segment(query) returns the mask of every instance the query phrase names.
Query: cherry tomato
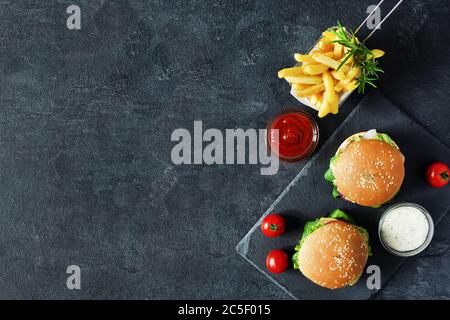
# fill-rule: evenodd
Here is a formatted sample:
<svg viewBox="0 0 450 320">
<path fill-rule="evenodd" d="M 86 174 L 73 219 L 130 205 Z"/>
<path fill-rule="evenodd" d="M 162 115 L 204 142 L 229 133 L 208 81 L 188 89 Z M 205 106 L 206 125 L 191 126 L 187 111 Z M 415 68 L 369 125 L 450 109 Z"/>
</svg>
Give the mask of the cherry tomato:
<svg viewBox="0 0 450 320">
<path fill-rule="evenodd" d="M 286 226 L 285 220 L 283 217 L 277 214 L 270 214 L 264 218 L 262 223 L 261 225 L 261 229 L 264 235 L 271 238 L 276 237 L 284 233 L 285 229 L 285 224 Z"/>
<path fill-rule="evenodd" d="M 279 274 L 285 272 L 288 267 L 288 255 L 282 250 L 274 250 L 268 253 L 266 260 L 266 266 L 269 271 L 274 274 Z"/>
<path fill-rule="evenodd" d="M 443 187 L 448 184 L 449 180 L 449 168 L 446 164 L 439 162 L 435 162 L 430 165 L 427 169 L 426 173 L 426 177 L 428 182 L 432 187 L 439 188 Z"/>
</svg>

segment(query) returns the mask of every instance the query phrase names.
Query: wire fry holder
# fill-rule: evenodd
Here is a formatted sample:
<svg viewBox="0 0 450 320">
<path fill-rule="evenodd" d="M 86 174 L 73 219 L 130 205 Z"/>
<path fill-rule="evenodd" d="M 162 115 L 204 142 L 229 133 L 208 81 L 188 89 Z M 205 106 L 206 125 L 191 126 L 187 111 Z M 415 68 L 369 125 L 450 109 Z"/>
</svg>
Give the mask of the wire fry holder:
<svg viewBox="0 0 450 320">
<path fill-rule="evenodd" d="M 396 4 L 389 12 L 371 31 L 368 36 L 364 38 L 364 41 L 368 40 L 377 30 L 381 28 L 382 24 L 389 18 L 400 5 L 404 0 L 399 0 Z M 368 15 L 355 31 L 355 35 L 365 26 L 367 22 L 370 18 L 381 6 L 386 0 L 381 0 Z M 291 95 L 297 100 L 303 104 L 316 110 L 318 110 L 317 106 L 313 105 L 308 98 L 299 97 L 295 94 L 295 90 L 291 87 Z M 339 101 L 338 103 L 339 107 L 344 103 L 355 90 L 349 91 L 339 96 Z M 309 52 L 315 49 L 317 45 L 321 38 L 319 38 Z M 302 64 L 297 62 L 296 66 L 300 66 Z"/>
</svg>

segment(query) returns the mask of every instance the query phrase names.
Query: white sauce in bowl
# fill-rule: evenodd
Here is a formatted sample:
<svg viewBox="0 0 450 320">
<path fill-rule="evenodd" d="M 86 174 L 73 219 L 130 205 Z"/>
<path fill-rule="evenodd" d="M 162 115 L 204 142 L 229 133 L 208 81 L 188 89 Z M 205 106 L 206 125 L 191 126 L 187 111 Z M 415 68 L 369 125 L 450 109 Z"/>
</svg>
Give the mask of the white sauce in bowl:
<svg viewBox="0 0 450 320">
<path fill-rule="evenodd" d="M 381 227 L 381 236 L 385 244 L 395 251 L 404 252 L 415 250 L 422 246 L 426 241 L 430 230 L 430 226 L 427 218 L 421 210 L 413 206 L 399 206 L 387 212 Z"/>
</svg>

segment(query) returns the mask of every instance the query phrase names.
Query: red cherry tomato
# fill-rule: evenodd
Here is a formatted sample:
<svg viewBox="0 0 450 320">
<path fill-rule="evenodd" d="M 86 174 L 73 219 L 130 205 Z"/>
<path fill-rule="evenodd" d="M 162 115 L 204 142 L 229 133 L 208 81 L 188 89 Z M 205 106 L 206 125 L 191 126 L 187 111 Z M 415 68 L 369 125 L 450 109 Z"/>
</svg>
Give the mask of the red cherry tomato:
<svg viewBox="0 0 450 320">
<path fill-rule="evenodd" d="M 426 173 L 426 177 L 428 182 L 432 187 L 439 188 L 443 187 L 448 184 L 449 180 L 449 168 L 446 164 L 439 162 L 435 162 L 430 165 L 427 169 Z"/>
<path fill-rule="evenodd" d="M 264 218 L 262 223 L 261 225 L 261 229 L 264 235 L 271 238 L 276 237 L 284 233 L 285 229 L 285 224 L 286 226 L 285 220 L 282 216 L 275 214 L 270 214 Z"/>
<path fill-rule="evenodd" d="M 274 274 L 279 274 L 285 272 L 288 267 L 288 255 L 282 250 L 274 250 L 270 252 L 269 253 L 266 259 L 266 266 L 269 271 Z"/>
</svg>

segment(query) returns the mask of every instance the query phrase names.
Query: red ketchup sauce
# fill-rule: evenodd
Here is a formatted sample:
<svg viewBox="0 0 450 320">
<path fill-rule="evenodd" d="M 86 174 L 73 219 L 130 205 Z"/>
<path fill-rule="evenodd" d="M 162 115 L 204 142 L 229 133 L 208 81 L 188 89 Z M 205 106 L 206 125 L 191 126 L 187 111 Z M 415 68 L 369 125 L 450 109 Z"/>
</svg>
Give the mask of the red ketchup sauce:
<svg viewBox="0 0 450 320">
<path fill-rule="evenodd" d="M 267 137 L 268 143 L 272 151 L 277 154 L 282 160 L 289 161 L 295 161 L 303 159 L 312 153 L 317 145 L 319 138 L 319 129 L 317 124 L 313 118 L 308 114 L 300 110 L 292 109 L 284 112 L 276 116 L 269 125 Z M 279 138 L 278 140 L 275 133 L 278 128 Z"/>
</svg>

